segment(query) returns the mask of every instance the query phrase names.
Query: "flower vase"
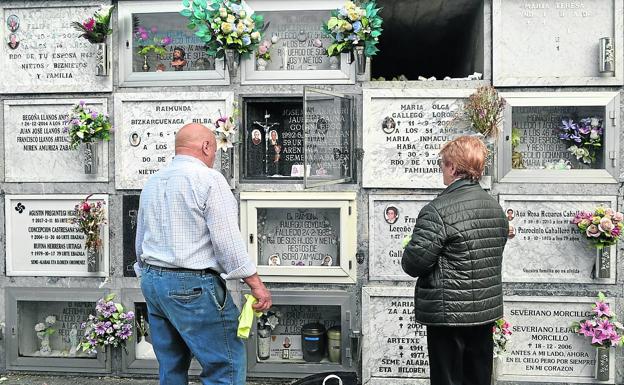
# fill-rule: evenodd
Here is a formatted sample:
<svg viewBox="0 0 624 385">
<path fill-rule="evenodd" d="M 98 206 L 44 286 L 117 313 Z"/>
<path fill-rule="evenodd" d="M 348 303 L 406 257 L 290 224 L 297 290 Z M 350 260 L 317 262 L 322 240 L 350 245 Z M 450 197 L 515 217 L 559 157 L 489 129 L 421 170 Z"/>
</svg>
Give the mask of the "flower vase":
<svg viewBox="0 0 624 385">
<path fill-rule="evenodd" d="M 595 378 L 599 381 L 608 381 L 610 376 L 610 348 L 606 347 L 600 347 L 596 349 L 596 361 Z"/>
<path fill-rule="evenodd" d="M 270 350 L 271 334 L 271 330 L 268 326 L 264 328 L 259 328 L 257 332 L 258 332 L 257 344 L 258 352 L 258 358 L 261 360 L 266 360 L 270 358 Z"/>
<path fill-rule="evenodd" d="M 147 55 L 143 55 L 143 63 L 142 68 L 143 72 L 148 72 L 150 70 L 150 66 L 148 64 L 147 59 Z"/>
<path fill-rule="evenodd" d="M 41 339 L 41 346 L 39 350 L 40 355 L 50 355 L 52 351 L 50 345 L 49 339 L 49 335 L 45 333 L 42 333 L 44 334 L 38 337 Z"/>
<path fill-rule="evenodd" d="M 83 144 L 83 158 L 84 174 L 96 174 L 97 172 L 98 159 L 97 144 L 98 143 L 88 142 Z"/>
<path fill-rule="evenodd" d="M 364 46 L 356 46 L 354 49 L 355 58 L 356 64 L 356 70 L 358 75 L 363 75 L 366 71 L 366 57 L 364 52 L 365 48 Z"/>
<path fill-rule="evenodd" d="M 257 61 L 257 70 L 260 71 L 265 71 L 266 69 L 267 64 L 268 64 L 266 60 L 261 58 L 258 58 Z"/>
<path fill-rule="evenodd" d="M 606 278 L 610 278 L 611 263 L 610 262 L 610 247 L 607 247 L 601 248 L 596 248 L 596 256 L 595 265 L 596 277 L 601 279 Z"/>
<path fill-rule="evenodd" d="M 225 55 L 225 60 L 229 74 L 230 78 L 235 77 L 238 71 L 239 64 L 240 60 L 240 54 L 237 50 L 233 49 L 226 48 L 224 49 Z"/>
<path fill-rule="evenodd" d="M 141 336 L 140 341 L 136 344 L 135 353 L 137 359 L 156 359 L 155 353 L 151 344 L 145 340 L 145 336 Z"/>
<path fill-rule="evenodd" d="M 87 259 L 87 264 L 88 272 L 99 272 L 100 270 L 101 262 L 100 260 L 101 256 L 98 248 L 94 249 L 88 248 L 86 249 Z"/>
<path fill-rule="evenodd" d="M 96 76 L 109 76 L 108 55 L 108 50 L 107 43 L 98 43 L 96 45 L 97 49 L 95 59 L 96 57 Z"/>
<path fill-rule="evenodd" d="M 503 362 L 502 357 L 498 356 L 498 357 L 493 358 L 493 363 L 491 377 L 491 385 L 495 385 L 501 373 L 502 369 Z"/>
<path fill-rule="evenodd" d="M 603 37 L 599 39 L 599 70 L 600 76 L 607 77 L 611 77 L 615 76 L 615 54 L 614 50 L 613 41 L 610 37 Z"/>
</svg>

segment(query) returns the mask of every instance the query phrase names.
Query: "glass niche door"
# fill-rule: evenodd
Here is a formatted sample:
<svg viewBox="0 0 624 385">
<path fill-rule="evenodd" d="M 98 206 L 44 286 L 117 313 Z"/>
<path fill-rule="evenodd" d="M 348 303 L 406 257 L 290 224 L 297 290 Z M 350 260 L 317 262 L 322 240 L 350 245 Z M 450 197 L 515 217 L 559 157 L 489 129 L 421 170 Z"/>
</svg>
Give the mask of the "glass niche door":
<svg viewBox="0 0 624 385">
<path fill-rule="evenodd" d="M 281 193 L 275 192 L 261 193 L 241 192 L 241 226 L 243 234 L 247 239 L 247 247 L 250 255 L 256 262 L 258 272 L 266 282 L 312 282 L 335 283 L 354 283 L 356 279 L 356 228 L 355 193 L 313 193 L 297 192 Z"/>
</svg>

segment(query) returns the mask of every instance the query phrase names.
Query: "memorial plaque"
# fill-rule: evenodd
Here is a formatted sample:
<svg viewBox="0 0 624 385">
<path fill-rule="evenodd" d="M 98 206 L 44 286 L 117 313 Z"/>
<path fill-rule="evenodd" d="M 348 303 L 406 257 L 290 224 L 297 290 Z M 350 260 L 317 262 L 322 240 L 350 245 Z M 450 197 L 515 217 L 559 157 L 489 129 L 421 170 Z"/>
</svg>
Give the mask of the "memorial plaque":
<svg viewBox="0 0 624 385">
<path fill-rule="evenodd" d="M 319 305 L 273 305 L 270 310 L 276 313 L 278 318 L 278 324 L 271 333 L 270 350 L 270 357 L 266 360 L 258 360 L 259 362 L 274 363 L 304 363 L 302 348 L 301 331 L 303 326 L 310 323 L 319 323 L 325 326 L 326 330 L 334 326 L 339 326 L 341 321 L 341 309 L 339 306 Z M 325 353 L 324 360 L 327 360 L 327 353 Z"/>
<path fill-rule="evenodd" d="M 413 287 L 364 287 L 362 305 L 363 351 L 363 383 L 374 385 L 379 384 L 428 384 L 429 368 L 426 331 L 426 327 L 415 322 Z"/>
<path fill-rule="evenodd" d="M 568 141 L 560 139 L 562 121 L 578 123 L 582 119 L 592 118 L 597 120 L 596 128 L 601 131 L 608 129 L 608 122 L 605 118 L 605 108 L 601 106 L 530 106 L 521 107 L 512 107 L 512 126 L 519 136 L 520 144 L 514 148 L 512 156 L 517 152 L 521 155 L 517 161 L 512 161 L 512 167 L 518 169 L 554 169 L 558 167 L 565 169 L 604 169 L 604 146 L 599 147 L 596 152 L 596 160 L 588 164 L 576 158 L 568 149 L 572 144 Z M 604 143 L 604 134 L 600 134 L 600 143 Z"/>
<path fill-rule="evenodd" d="M 188 123 L 194 122 L 203 124 L 209 127 L 214 127 L 214 122 L 223 115 L 230 116 L 232 105 L 232 93 L 186 93 L 164 94 L 139 93 L 117 94 L 115 98 L 115 121 L 117 129 L 115 136 L 116 148 L 115 177 L 117 189 L 141 189 L 149 176 L 168 164 L 174 155 L 175 134 L 179 128 Z M 229 159 L 229 156 L 224 156 L 221 150 L 218 150 L 214 168 L 218 170 L 222 169 L 222 160 Z"/>
<path fill-rule="evenodd" d="M 590 298 L 566 297 L 519 297 L 511 296 L 504 299 L 505 317 L 512 326 L 512 337 L 507 346 L 508 353 L 503 357 L 501 381 L 524 381 L 545 383 L 552 382 L 579 383 L 595 383 L 594 375 L 596 360 L 596 348 L 592 347 L 589 338 L 574 333 L 569 329 L 572 323 L 591 316 L 591 307 L 596 300 Z M 614 353 L 610 356 L 611 378 L 607 383 L 614 384 Z M 613 311 L 612 302 L 610 306 Z"/>
<path fill-rule="evenodd" d="M 63 99 L 33 99 L 29 100 L 4 100 L 5 154 L 5 181 L 13 182 L 108 182 L 108 142 L 103 142 L 97 145 L 98 157 L 97 174 L 85 174 L 82 147 L 80 146 L 74 150 L 69 147 L 69 135 L 65 130 L 67 126 L 65 122 L 74 105 L 78 104 L 79 100 Z M 100 113 L 107 114 L 107 99 L 85 99 L 86 106 Z"/>
<path fill-rule="evenodd" d="M 595 248 L 578 230 L 571 220 L 579 211 L 585 210 L 592 211 L 598 206 L 617 207 L 617 197 L 603 196 L 541 195 L 526 196 L 522 195 L 500 195 L 499 200 L 508 217 L 514 236 L 508 241 L 504 251 L 502 273 L 504 282 L 583 283 L 601 282 L 606 283 L 615 283 L 615 267 L 612 262 L 610 278 L 598 279 L 594 268 L 596 256 Z M 616 247 L 610 246 L 612 261 L 615 261 Z"/>
<path fill-rule="evenodd" d="M 472 92 L 471 90 L 389 90 L 366 89 L 364 93 L 364 120 L 363 145 L 364 149 L 363 168 L 363 187 L 396 188 L 443 188 L 442 172 L 438 164 L 438 155 L 442 145 L 450 140 L 464 124 L 456 120 L 455 115 L 462 108 L 463 102 Z"/>
<path fill-rule="evenodd" d="M 19 339 L 18 343 L 19 355 L 25 357 L 49 357 L 86 358 L 95 359 L 97 355 L 86 354 L 80 350 L 76 350 L 74 344 L 79 341 L 83 334 L 81 323 L 86 321 L 90 314 L 95 314 L 95 303 L 89 302 L 55 301 L 51 302 L 43 301 L 18 301 L 17 305 L 18 311 Z M 41 323 L 57 331 L 49 336 L 49 346 L 51 351 L 47 354 L 41 354 L 40 349 L 41 340 L 36 336 L 35 325 Z M 46 317 L 54 317 L 55 322 L 51 324 L 45 324 Z"/>
<path fill-rule="evenodd" d="M 340 216 L 340 208 L 257 208 L 258 265 L 279 266 L 340 266 L 340 233 L 341 229 Z"/>
<path fill-rule="evenodd" d="M 5 199 L 7 276 L 70 276 L 103 277 L 108 276 L 109 264 L 108 224 L 101 228 L 103 262 L 99 272 L 88 272 L 85 244 L 85 237 L 77 225 L 67 222 L 75 213 L 75 207 L 86 197 L 81 195 L 7 195 Z M 103 201 L 108 218 L 108 195 L 92 195 L 89 202 Z"/>
<path fill-rule="evenodd" d="M 46 1 L 34 1 L 24 2 L 10 1 L 2 4 L 3 10 L 2 47 L 2 58 L 0 62 L 3 70 L 0 76 L 2 93 L 47 93 L 70 92 L 110 92 L 112 88 L 112 76 L 96 76 L 96 55 L 97 47 L 80 37 L 80 33 L 71 26 L 71 22 L 76 21 L 81 22 L 92 16 L 99 8 L 100 3 L 67 5 Z"/>
<path fill-rule="evenodd" d="M 536 2 L 529 2 L 522 0 L 494 0 L 493 5 L 493 70 L 495 86 L 584 85 L 622 85 L 622 62 L 621 58 L 622 46 L 622 2 L 613 0 L 596 0 L 563 2 L 551 0 Z M 614 72 L 608 73 L 600 73 L 599 46 L 602 37 L 612 38 L 615 60 L 610 62 Z M 585 29 L 581 26 L 592 26 Z"/>
<path fill-rule="evenodd" d="M 139 202 L 140 195 L 124 195 L 122 198 L 122 203 L 123 243 L 123 275 L 126 277 L 136 277 L 133 266 L 137 259 L 136 255 L 135 240 L 136 236 Z"/>
<path fill-rule="evenodd" d="M 406 236 L 411 236 L 420 210 L 428 203 L 436 197 L 432 195 L 370 195 L 369 200 L 369 280 L 412 281 L 412 277 L 403 272 L 401 262 L 403 252 L 402 241 Z"/>
</svg>

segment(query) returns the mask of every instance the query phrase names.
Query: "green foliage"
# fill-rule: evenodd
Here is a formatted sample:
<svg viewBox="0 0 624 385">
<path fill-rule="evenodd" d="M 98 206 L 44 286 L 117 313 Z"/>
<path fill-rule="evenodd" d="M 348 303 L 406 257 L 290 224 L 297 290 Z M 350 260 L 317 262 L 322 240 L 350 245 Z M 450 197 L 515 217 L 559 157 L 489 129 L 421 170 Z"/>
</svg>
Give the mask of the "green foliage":
<svg viewBox="0 0 624 385">
<path fill-rule="evenodd" d="M 369 0 L 360 5 L 351 1 L 347 1 L 344 6 L 331 12 L 331 16 L 321 29 L 325 35 L 330 37 L 334 40 L 327 49 L 327 56 L 337 56 L 344 52 L 351 52 L 357 46 L 365 46 L 364 53 L 367 57 L 373 56 L 379 51 L 377 45 L 383 29 L 381 28 L 383 21 L 379 14 L 381 8 L 377 8 L 375 0 Z"/>
<path fill-rule="evenodd" d="M 110 140 L 112 124 L 107 116 L 89 108 L 82 102 L 74 106 L 67 120 L 68 126 L 67 130 L 70 138 L 70 148 L 75 149 L 82 143 L 87 143 L 99 141 Z"/>
<path fill-rule="evenodd" d="M 93 44 L 104 43 L 106 40 L 107 36 L 111 34 L 113 30 L 110 27 L 110 22 L 114 6 L 107 7 L 103 7 L 94 14 L 94 16 L 82 22 L 72 22 L 71 25 L 78 31 L 82 33 L 80 37 L 84 38 Z"/>
</svg>

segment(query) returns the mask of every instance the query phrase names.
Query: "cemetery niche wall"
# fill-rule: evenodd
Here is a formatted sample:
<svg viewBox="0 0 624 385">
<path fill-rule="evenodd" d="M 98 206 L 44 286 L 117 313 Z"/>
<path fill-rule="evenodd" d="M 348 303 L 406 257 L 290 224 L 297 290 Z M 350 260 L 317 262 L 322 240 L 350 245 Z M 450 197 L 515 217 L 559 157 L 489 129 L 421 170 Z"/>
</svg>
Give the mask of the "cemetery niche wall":
<svg viewBox="0 0 624 385">
<path fill-rule="evenodd" d="M 2 67 L 0 92 L 7 94 L 30 93 L 91 92 L 112 92 L 112 76 L 96 76 L 96 46 L 79 37 L 79 33 L 69 24 L 73 21 L 84 20 L 93 15 L 100 5 L 111 3 L 89 1 L 72 4 L 56 1 L 7 1 L 1 3 L 3 26 L 0 30 L 0 37 L 2 41 L 0 63 Z"/>
</svg>

